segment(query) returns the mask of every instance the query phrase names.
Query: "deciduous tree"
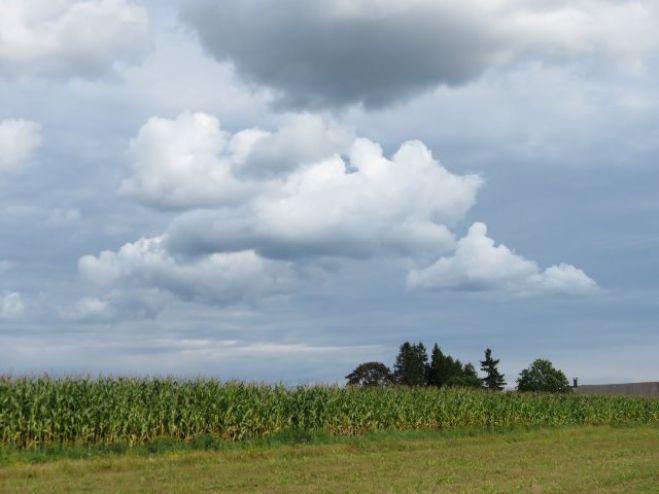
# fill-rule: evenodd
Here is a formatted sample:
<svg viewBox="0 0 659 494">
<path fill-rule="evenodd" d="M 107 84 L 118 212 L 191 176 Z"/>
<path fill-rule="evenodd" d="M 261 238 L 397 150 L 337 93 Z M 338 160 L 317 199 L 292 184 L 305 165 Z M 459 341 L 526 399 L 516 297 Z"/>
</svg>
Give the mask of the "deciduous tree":
<svg viewBox="0 0 659 494">
<path fill-rule="evenodd" d="M 391 371 L 386 365 L 380 362 L 367 362 L 359 365 L 349 374 L 346 377 L 348 385 L 371 386 L 386 386 L 392 384 L 393 378 Z"/>
<path fill-rule="evenodd" d="M 526 391 L 549 392 L 561 393 L 570 392 L 571 390 L 567 377 L 561 370 L 554 368 L 550 361 L 542 359 L 536 359 L 529 367 L 521 372 L 517 380 L 517 387 L 518 391 Z"/>
</svg>

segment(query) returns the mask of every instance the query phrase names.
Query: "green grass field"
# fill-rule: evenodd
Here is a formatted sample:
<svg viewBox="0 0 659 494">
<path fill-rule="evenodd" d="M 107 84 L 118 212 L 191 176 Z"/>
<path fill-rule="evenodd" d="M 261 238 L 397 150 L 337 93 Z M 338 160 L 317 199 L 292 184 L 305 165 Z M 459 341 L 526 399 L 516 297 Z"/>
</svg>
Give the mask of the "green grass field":
<svg viewBox="0 0 659 494">
<path fill-rule="evenodd" d="M 19 456 L 0 466 L 0 491 L 4 494 L 93 492 L 98 493 L 273 493 L 532 493 L 659 493 L 659 427 L 645 425 L 632 427 L 590 426 L 566 427 L 520 431 L 467 433 L 425 432 L 376 433 L 350 438 L 326 438 L 318 444 L 243 445 L 219 451 L 174 451 L 149 454 L 137 450 L 123 454 L 102 455 L 82 460 L 65 459 L 32 464 Z"/>
</svg>

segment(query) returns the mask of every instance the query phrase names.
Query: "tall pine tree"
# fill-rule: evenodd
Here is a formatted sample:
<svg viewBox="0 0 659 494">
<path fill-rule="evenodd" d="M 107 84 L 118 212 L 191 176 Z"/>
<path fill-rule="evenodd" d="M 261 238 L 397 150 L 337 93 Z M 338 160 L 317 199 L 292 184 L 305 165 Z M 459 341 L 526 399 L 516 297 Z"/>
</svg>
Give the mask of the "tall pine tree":
<svg viewBox="0 0 659 494">
<path fill-rule="evenodd" d="M 439 387 L 445 383 L 445 376 L 443 366 L 445 359 L 445 357 L 439 346 L 435 343 L 432 350 L 430 364 L 428 371 L 428 385 Z"/>
<path fill-rule="evenodd" d="M 427 366 L 428 358 L 424 343 L 412 344 L 406 342 L 401 345 L 394 367 L 394 376 L 397 384 L 412 386 L 422 386 L 427 384 Z"/>
<path fill-rule="evenodd" d="M 498 371 L 497 366 L 499 363 L 499 359 L 492 359 L 492 350 L 488 347 L 485 351 L 485 360 L 480 361 L 481 369 L 486 375 L 483 381 L 483 385 L 486 389 L 498 391 L 502 390 L 505 385 L 507 384 L 504 379 L 504 375 Z"/>
<path fill-rule="evenodd" d="M 477 388 L 482 388 L 483 382 L 479 377 L 474 367 L 470 362 L 463 367 L 461 375 L 456 375 L 450 378 L 449 379 L 446 384 L 449 386 L 455 386 Z"/>
<path fill-rule="evenodd" d="M 472 364 L 467 364 L 463 366 L 459 359 L 455 359 L 450 356 L 443 353 L 436 343 L 431 351 L 431 360 L 428 375 L 428 384 L 436 387 L 447 386 L 481 387 L 482 383 L 477 374 Z"/>
</svg>

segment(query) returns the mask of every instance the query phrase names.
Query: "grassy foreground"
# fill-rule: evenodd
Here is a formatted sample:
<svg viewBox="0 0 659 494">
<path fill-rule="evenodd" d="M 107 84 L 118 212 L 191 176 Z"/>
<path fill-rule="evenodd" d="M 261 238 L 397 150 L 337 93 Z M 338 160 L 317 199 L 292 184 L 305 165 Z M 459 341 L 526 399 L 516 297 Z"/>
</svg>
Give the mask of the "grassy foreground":
<svg viewBox="0 0 659 494">
<path fill-rule="evenodd" d="M 130 453 L 82 460 L 62 460 L 40 464 L 11 463 L 0 467 L 0 493 L 158 493 L 162 494 L 211 492 L 232 493 L 258 492 L 293 493 L 475 493 L 656 493 L 659 482 L 659 427 L 648 425 L 619 428 L 609 426 L 591 427 L 587 426 L 477 434 L 472 436 L 437 432 L 376 433 L 358 437 L 333 439 L 329 443 L 247 447 L 210 452 L 174 452 L 152 455 Z"/>
</svg>

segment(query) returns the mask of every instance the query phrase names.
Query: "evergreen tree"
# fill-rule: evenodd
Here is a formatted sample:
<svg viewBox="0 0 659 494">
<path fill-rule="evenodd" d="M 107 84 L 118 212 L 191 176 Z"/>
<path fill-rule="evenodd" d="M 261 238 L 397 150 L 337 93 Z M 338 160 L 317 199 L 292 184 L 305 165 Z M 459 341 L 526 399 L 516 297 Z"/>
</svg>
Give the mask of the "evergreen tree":
<svg viewBox="0 0 659 494">
<path fill-rule="evenodd" d="M 448 364 L 447 366 L 449 370 L 449 380 L 452 378 L 462 378 L 464 375 L 464 370 L 462 362 L 458 359 L 454 359 L 449 356 L 448 359 Z"/>
<path fill-rule="evenodd" d="M 419 342 L 414 348 L 415 352 L 416 368 L 417 369 L 416 374 L 417 378 L 416 379 L 419 385 L 428 385 L 428 356 L 426 348 L 423 343 Z"/>
<path fill-rule="evenodd" d="M 483 380 L 479 378 L 475 368 L 471 363 L 467 363 L 462 370 L 462 375 L 458 377 L 451 378 L 447 384 L 457 386 L 468 387 L 481 388 L 483 385 Z"/>
<path fill-rule="evenodd" d="M 499 359 L 492 359 L 492 350 L 488 347 L 485 351 L 485 360 L 480 361 L 481 369 L 486 375 L 483 381 L 483 385 L 486 389 L 499 391 L 502 390 L 506 383 L 504 379 L 504 375 L 498 371 L 497 366 L 499 363 Z"/>
<path fill-rule="evenodd" d="M 465 365 L 464 369 L 464 373 L 466 377 L 479 379 L 477 380 L 481 381 L 474 366 L 470 363 L 469 363 Z"/>
<path fill-rule="evenodd" d="M 402 384 L 407 374 L 407 370 L 410 366 L 410 363 L 412 359 L 412 351 L 411 349 L 412 345 L 406 341 L 401 346 L 394 365 L 394 373 L 395 383 Z"/>
<path fill-rule="evenodd" d="M 463 366 L 459 359 L 454 359 L 450 356 L 443 353 L 436 343 L 431 353 L 431 361 L 428 374 L 428 384 L 439 387 L 447 385 L 454 386 L 481 387 L 482 383 L 475 370 L 472 364 L 467 364 Z"/>
<path fill-rule="evenodd" d="M 428 359 L 427 352 L 423 343 L 413 344 L 406 342 L 401 345 L 394 367 L 394 375 L 396 383 L 403 385 L 416 386 L 422 386 L 427 384 L 428 364 L 427 366 Z"/>
<path fill-rule="evenodd" d="M 435 343 L 432 350 L 430 365 L 428 371 L 428 385 L 439 387 L 445 384 L 446 378 L 444 368 L 445 357 L 439 346 Z"/>
</svg>

